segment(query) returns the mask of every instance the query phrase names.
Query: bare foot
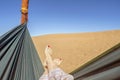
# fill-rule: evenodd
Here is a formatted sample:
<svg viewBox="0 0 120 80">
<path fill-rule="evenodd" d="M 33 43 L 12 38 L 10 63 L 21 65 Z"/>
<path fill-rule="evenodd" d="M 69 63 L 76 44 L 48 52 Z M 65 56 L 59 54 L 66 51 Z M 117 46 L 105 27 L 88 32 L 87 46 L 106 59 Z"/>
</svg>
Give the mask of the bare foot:
<svg viewBox="0 0 120 80">
<path fill-rule="evenodd" d="M 47 45 L 45 49 L 45 54 L 49 54 L 52 55 L 52 53 L 53 53 L 51 48 L 50 45 Z"/>
<path fill-rule="evenodd" d="M 63 60 L 61 58 L 57 58 L 52 61 L 58 66 L 59 65 L 60 65 Z"/>
</svg>

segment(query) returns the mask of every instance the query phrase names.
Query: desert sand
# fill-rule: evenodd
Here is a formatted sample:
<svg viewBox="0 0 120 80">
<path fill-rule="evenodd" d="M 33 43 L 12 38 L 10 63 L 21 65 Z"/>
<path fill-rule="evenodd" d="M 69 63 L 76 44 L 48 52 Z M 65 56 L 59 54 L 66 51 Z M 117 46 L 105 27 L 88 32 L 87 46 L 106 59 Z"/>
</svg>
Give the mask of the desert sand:
<svg viewBox="0 0 120 80">
<path fill-rule="evenodd" d="M 44 57 L 45 59 L 44 52 L 45 46 L 49 44 L 52 47 L 53 51 L 53 57 L 55 58 L 59 58 L 59 57 L 63 59 L 63 61 L 60 67 L 65 71 L 69 73 L 73 71 L 83 65 L 89 61 L 93 59 L 107 50 L 119 43 L 120 43 L 120 30 L 112 30 L 114 31 L 109 31 L 95 32 L 81 33 L 59 34 L 53 34 L 38 36 L 32 37 L 34 44 L 38 52 L 40 58 L 43 63 Z"/>
</svg>

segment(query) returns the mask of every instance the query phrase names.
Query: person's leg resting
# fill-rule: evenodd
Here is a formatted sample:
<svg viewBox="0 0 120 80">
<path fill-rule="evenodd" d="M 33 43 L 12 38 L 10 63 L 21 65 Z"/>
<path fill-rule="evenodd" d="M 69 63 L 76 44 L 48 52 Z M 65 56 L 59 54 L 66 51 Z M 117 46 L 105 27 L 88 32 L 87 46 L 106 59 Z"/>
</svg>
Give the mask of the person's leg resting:
<svg viewBox="0 0 120 80">
<path fill-rule="evenodd" d="M 53 60 L 51 55 L 52 53 L 52 49 L 51 48 L 47 46 L 45 50 L 46 60 L 48 68 L 48 76 L 50 80 L 54 79 L 57 80 L 61 80 L 59 79 L 66 80 L 74 80 L 73 77 L 68 74 L 66 74 L 63 70 L 58 67 L 58 64 L 59 66 L 62 61 L 61 59 L 55 59 Z"/>
<path fill-rule="evenodd" d="M 57 68 L 57 66 L 54 62 L 51 55 L 52 53 L 52 49 L 51 48 L 47 46 L 45 50 L 46 62 L 47 62 L 48 70 L 50 71 L 56 68 Z"/>
</svg>

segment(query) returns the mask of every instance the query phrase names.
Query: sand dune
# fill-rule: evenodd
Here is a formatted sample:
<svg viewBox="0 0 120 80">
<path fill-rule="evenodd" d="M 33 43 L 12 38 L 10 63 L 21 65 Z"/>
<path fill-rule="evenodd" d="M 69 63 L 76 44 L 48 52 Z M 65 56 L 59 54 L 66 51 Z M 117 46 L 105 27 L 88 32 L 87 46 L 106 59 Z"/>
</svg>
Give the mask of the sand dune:
<svg viewBox="0 0 120 80">
<path fill-rule="evenodd" d="M 76 69 L 89 61 L 97 56 L 101 54 L 105 51 L 109 49 L 115 45 L 119 43 L 120 43 L 120 30 L 115 30 L 113 31 L 106 31 L 100 32 L 84 33 L 68 34 L 55 34 L 47 35 L 32 37 L 34 43 L 37 50 L 39 54 L 40 58 L 42 61 L 43 63 L 44 57 L 44 50 L 45 46 L 49 44 L 50 46 L 51 44 L 54 54 L 53 52 L 53 57 L 60 57 L 64 60 L 60 67 L 66 71 L 66 72 L 70 72 Z"/>
</svg>

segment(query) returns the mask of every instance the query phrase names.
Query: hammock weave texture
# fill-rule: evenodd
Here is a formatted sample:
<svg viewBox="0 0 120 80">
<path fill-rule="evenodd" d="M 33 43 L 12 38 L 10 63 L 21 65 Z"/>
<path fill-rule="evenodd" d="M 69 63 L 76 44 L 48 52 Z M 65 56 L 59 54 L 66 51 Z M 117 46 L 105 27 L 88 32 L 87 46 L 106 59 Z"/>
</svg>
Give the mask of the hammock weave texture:
<svg viewBox="0 0 120 80">
<path fill-rule="evenodd" d="M 0 80 L 38 80 L 39 78 L 42 74 L 44 70 L 40 60 L 38 56 L 37 52 L 34 46 L 31 38 L 27 28 L 27 24 L 26 23 L 21 25 L 20 25 L 9 31 L 1 36 L 0 37 Z"/>
</svg>

